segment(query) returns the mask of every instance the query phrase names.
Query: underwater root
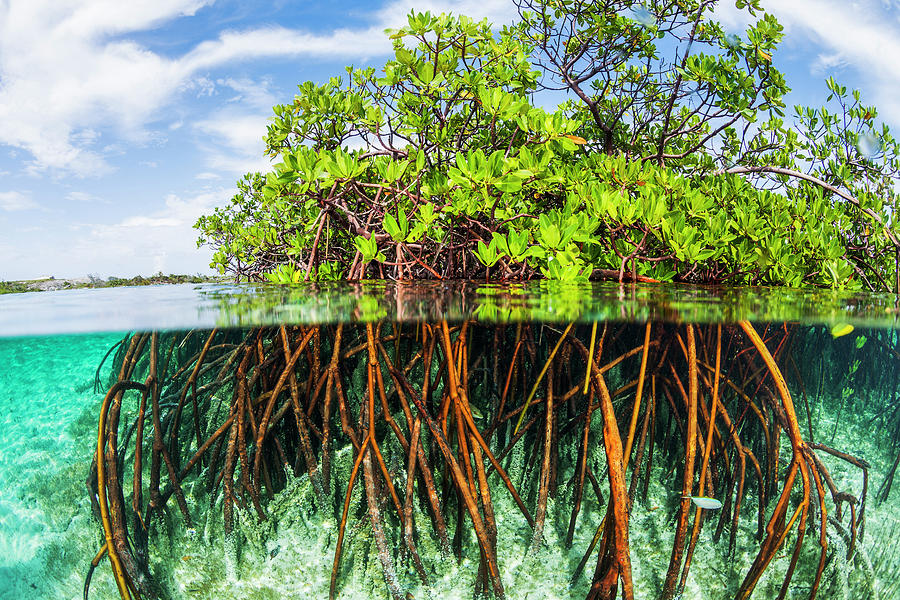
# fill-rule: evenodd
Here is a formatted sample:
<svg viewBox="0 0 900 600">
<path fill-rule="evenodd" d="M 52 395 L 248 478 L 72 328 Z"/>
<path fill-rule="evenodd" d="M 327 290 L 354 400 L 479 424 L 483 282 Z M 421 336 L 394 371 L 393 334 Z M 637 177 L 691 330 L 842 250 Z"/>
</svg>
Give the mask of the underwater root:
<svg viewBox="0 0 900 600">
<path fill-rule="evenodd" d="M 778 597 L 785 598 L 805 546 L 819 547 L 808 594 L 815 599 L 830 552 L 825 528 L 830 521 L 846 533 L 851 557 L 863 524 L 867 486 L 857 495 L 838 489 L 817 452 L 827 453 L 863 470 L 867 482 L 869 464 L 837 449 L 805 439 L 781 365 L 790 362 L 790 327 L 759 332 L 747 321 L 736 326 L 649 324 L 557 327 L 551 324 L 494 325 L 440 322 L 344 324 L 130 335 L 116 349 L 116 373 L 100 410 L 96 451 L 87 483 L 102 527 L 102 543 L 89 568 L 83 591 L 87 600 L 93 571 L 106 556 L 121 598 L 169 598 L 172 593 L 152 577 L 149 547 L 165 514 L 173 504 L 188 528 L 220 499 L 225 536 L 236 533 L 236 508 L 269 520 L 268 501 L 294 477 L 308 477 L 317 509 L 339 517 L 330 578 L 330 599 L 340 594 L 346 533 L 351 522 L 366 522 L 382 572 L 387 595 L 396 600 L 411 598 L 410 572 L 426 588 L 431 575 L 417 545 L 427 535 L 447 558 L 479 557 L 473 592 L 503 599 L 507 594 L 500 568 L 497 496 L 507 494 L 531 532 L 531 555 L 544 545 L 552 503 L 564 503 L 567 517 L 561 525 L 566 545 L 585 549 L 572 579 L 577 583 L 593 560 L 587 599 L 635 598 L 628 524 L 637 503 L 646 502 L 651 475 L 664 477 L 679 499 L 670 506 L 674 524 L 669 563 L 657 597 L 668 600 L 684 592 L 702 527 L 711 528 L 716 543 L 725 533 L 728 553 L 734 551 L 741 522 L 750 521 L 757 534 L 758 550 L 741 583 L 727 593 L 748 599 L 791 535 L 792 546 Z M 603 515 L 592 536 L 576 536 L 577 524 L 588 518 L 588 507 Z M 353 447 L 349 476 L 338 479 L 335 468 L 337 450 Z M 184 487 L 203 485 L 211 501 L 210 508 L 190 504 Z M 532 466 L 534 477 L 510 477 L 516 459 Z M 778 453 L 790 448 L 786 469 Z"/>
</svg>

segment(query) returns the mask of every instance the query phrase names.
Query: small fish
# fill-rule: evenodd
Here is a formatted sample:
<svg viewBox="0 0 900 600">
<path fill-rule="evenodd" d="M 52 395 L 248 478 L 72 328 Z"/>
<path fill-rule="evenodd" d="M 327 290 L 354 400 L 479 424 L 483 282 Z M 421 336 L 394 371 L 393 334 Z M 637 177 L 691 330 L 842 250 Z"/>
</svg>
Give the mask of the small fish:
<svg viewBox="0 0 900 600">
<path fill-rule="evenodd" d="M 696 496 L 691 496 L 690 498 L 693 503 L 700 508 L 708 510 L 716 510 L 721 509 L 723 505 L 721 501 L 713 498 Z"/>
<path fill-rule="evenodd" d="M 830 331 L 832 336 L 835 338 L 840 337 L 846 335 L 850 333 L 854 330 L 853 326 L 847 323 L 837 323 L 832 326 Z"/>
</svg>

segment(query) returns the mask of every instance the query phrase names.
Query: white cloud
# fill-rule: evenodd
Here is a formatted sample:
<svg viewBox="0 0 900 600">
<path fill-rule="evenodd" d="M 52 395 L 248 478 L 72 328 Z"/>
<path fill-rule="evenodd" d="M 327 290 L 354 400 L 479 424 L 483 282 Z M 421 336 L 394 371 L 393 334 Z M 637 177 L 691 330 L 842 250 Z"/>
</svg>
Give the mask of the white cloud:
<svg viewBox="0 0 900 600">
<path fill-rule="evenodd" d="M 213 171 L 222 172 L 230 176 L 240 175 L 252 171 L 266 171 L 270 165 L 268 159 L 263 156 L 264 148 L 262 137 L 266 130 L 267 114 L 262 112 L 254 114 L 227 108 L 214 113 L 210 119 L 197 122 L 194 126 L 198 139 L 198 143 L 205 152 L 206 167 Z"/>
<path fill-rule="evenodd" d="M 145 228 L 168 227 L 177 227 L 183 223 L 176 217 L 156 217 L 136 216 L 124 220 L 117 226 L 120 228 Z"/>
<path fill-rule="evenodd" d="M 162 272 L 206 272 L 211 254 L 208 250 L 197 252 L 196 245 L 197 232 L 192 226 L 201 215 L 210 213 L 214 207 L 222 205 L 234 193 L 232 189 L 220 188 L 213 191 L 184 195 L 171 194 L 166 197 L 164 209 L 147 214 L 130 216 L 113 225 L 90 225 L 87 229 L 67 251 L 68 271 L 75 273 L 92 272 L 123 276 Z M 126 273 L 123 266 L 128 264 Z"/>
<path fill-rule="evenodd" d="M 226 110 L 217 113 L 216 118 L 197 122 L 194 126 L 200 133 L 214 137 L 217 142 L 226 144 L 230 148 L 237 150 L 252 148 L 256 150 L 260 149 L 262 145 L 262 134 L 267 130 L 265 129 L 267 116 L 235 113 Z"/>
<path fill-rule="evenodd" d="M 896 126 L 900 124 L 900 97 L 897 93 L 897 83 L 900 77 L 900 3 L 875 0 L 861 0 L 853 2 L 838 0 L 802 0 L 780 1 L 770 0 L 764 3 L 765 9 L 775 15 L 792 39 L 805 34 L 821 51 L 809 67 L 814 75 L 832 74 L 836 68 L 852 67 L 866 83 L 866 88 L 870 91 L 863 100 L 876 104 L 886 120 Z M 743 30 L 752 20 L 745 13 L 734 8 L 733 2 L 721 2 L 716 9 L 717 18 L 733 30 Z"/>
<path fill-rule="evenodd" d="M 740 9 L 736 8 L 735 3 L 728 1 L 720 1 L 715 6 L 713 12 L 715 20 L 721 23 L 728 30 L 735 33 L 742 33 L 753 23 L 757 20 L 745 9 Z"/>
<path fill-rule="evenodd" d="M 164 101 L 177 77 L 165 60 L 129 42 L 111 42 L 101 46 L 93 36 L 76 37 L 84 28 L 78 12 L 55 18 L 51 10 L 29 16 L 42 21 L 30 20 L 21 15 L 15 4 L 0 19 L 0 142 L 26 150 L 33 156 L 32 168 L 39 170 L 50 168 L 73 172 L 78 175 L 101 175 L 111 170 L 100 150 L 95 148 L 100 128 L 111 122 L 127 135 L 137 135 L 158 106 Z M 77 21 L 71 24 L 65 16 Z"/>
<path fill-rule="evenodd" d="M 7 192 L 0 192 L 0 211 L 10 212 L 34 209 L 39 207 L 32 199 L 29 194 L 24 193 L 17 191 L 9 191 Z"/>
<path fill-rule="evenodd" d="M 182 16 L 191 15 L 207 4 L 211 4 L 211 0 L 135 0 L 125 3 L 115 0 L 93 0 L 89 2 L 53 2 L 48 5 L 34 2 L 22 4 L 18 3 L 14 10 L 27 11 L 40 16 L 54 16 L 64 12 L 66 17 L 59 27 L 76 36 L 87 37 L 108 34 L 115 34 L 142 30 L 153 27 L 169 20 L 174 16 Z"/>
<path fill-rule="evenodd" d="M 109 225 L 72 222 L 65 226 L 51 224 L 38 233 L 27 233 L 28 227 L 17 227 L 5 237 L 0 236 L 0 279 L 22 279 L 51 274 L 57 277 L 77 277 L 92 273 L 103 277 L 145 275 L 161 271 L 169 273 L 207 273 L 212 253 L 208 248 L 197 250 L 196 243 L 198 232 L 191 227 L 200 215 L 209 213 L 233 195 L 234 189 L 223 186 L 212 190 L 167 196 L 161 208 L 140 214 L 133 214 Z M 40 239 L 38 248 L 31 243 L 36 238 Z M 0 224 L 5 214 L 0 210 Z"/>
<path fill-rule="evenodd" d="M 848 3 L 831 0 L 795 0 L 779 3 L 773 10 L 777 17 L 808 33 L 823 47 L 831 49 L 833 53 L 838 54 L 867 80 L 867 88 L 874 91 L 865 100 L 877 104 L 885 120 L 900 125 L 900 97 L 897 93 L 897 83 L 900 79 L 900 26 L 895 19 L 889 19 L 889 15 L 897 16 L 899 8 L 895 6 L 885 11 L 880 3 L 870 0 L 853 3 Z"/>
<path fill-rule="evenodd" d="M 373 26 L 358 30 L 342 29 L 322 34 L 278 27 L 222 32 L 217 39 L 201 42 L 181 57 L 169 58 L 153 52 L 125 37 L 128 33 L 144 31 L 180 17 L 190 16 L 207 3 L 203 0 L 145 0 L 124 3 L 113 0 L 62 1 L 58 0 L 11 0 L 0 5 L 0 143 L 25 150 L 32 156 L 31 171 L 38 172 L 49 170 L 83 176 L 107 174 L 112 170 L 102 150 L 94 145 L 108 130 L 131 141 L 145 141 L 148 135 L 144 130 L 159 118 L 159 110 L 189 86 L 205 94 L 210 92 L 206 71 L 237 62 L 276 56 L 346 57 L 387 53 L 391 46 L 381 29 L 402 24 L 409 9 L 461 12 L 506 21 L 513 15 L 509 0 L 453 0 L 425 2 L 392 1 L 373 15 Z"/>
<path fill-rule="evenodd" d="M 208 153 L 205 159 L 206 166 L 226 175 L 230 180 L 246 173 L 256 172 L 260 172 L 264 173 L 271 169 L 271 163 L 268 158 L 260 155 L 254 155 L 250 152 L 238 153 L 230 153 L 218 151 Z"/>
<path fill-rule="evenodd" d="M 822 76 L 833 73 L 847 65 L 846 61 L 841 53 L 834 53 L 828 54 L 820 53 L 810 67 L 810 71 L 813 75 Z"/>
<path fill-rule="evenodd" d="M 201 76 L 186 82 L 182 86 L 184 90 L 194 92 L 197 97 L 204 97 L 213 96 L 216 92 L 215 82 L 211 79 L 205 76 Z"/>
<path fill-rule="evenodd" d="M 457 15 L 465 15 L 479 19 L 485 18 L 497 25 L 506 24 L 518 16 L 514 3 L 510 0 L 427 0 L 407 1 L 399 0 L 387 4 L 379 13 L 379 23 L 385 27 L 396 27 L 406 25 L 409 12 L 414 9 L 418 12 L 430 11 L 432 14 L 445 12 Z"/>
<path fill-rule="evenodd" d="M 71 202 L 90 203 L 94 204 L 99 203 L 106 204 L 110 204 L 110 202 L 90 193 L 81 191 L 73 191 L 66 194 L 65 199 Z"/>
<path fill-rule="evenodd" d="M 188 74 L 235 62 L 277 56 L 292 56 L 301 55 L 319 57 L 341 57 L 358 56 L 362 53 L 371 52 L 381 54 L 391 50 L 390 42 L 379 28 L 374 27 L 363 31 L 340 29 L 328 35 L 319 35 L 278 27 L 241 31 L 229 31 L 222 33 L 218 39 L 201 43 L 179 61 L 182 69 Z"/>
<path fill-rule="evenodd" d="M 166 39 L 168 23 L 180 18 L 191 18 L 211 0 L 0 0 L 0 150 L 35 174 L 90 176 L 110 174 L 112 160 L 136 145 L 151 146 L 164 143 L 173 130 L 189 130 L 204 150 L 207 165 L 194 181 L 204 191 L 167 197 L 164 209 L 152 213 L 142 207 L 111 225 L 72 224 L 52 230 L 40 238 L 40 252 L 30 245 L 36 236 L 20 236 L 14 245 L 7 238 L 0 243 L 0 266 L 15 265 L 22 276 L 46 271 L 49 260 L 56 276 L 96 273 L 125 275 L 171 270 L 186 272 L 205 270 L 211 252 L 195 249 L 196 232 L 191 228 L 197 217 L 224 203 L 234 192 L 230 186 L 218 186 L 215 179 L 231 180 L 235 173 L 266 168 L 261 139 L 275 97 L 266 81 L 228 76 L 236 63 L 279 57 L 334 58 L 353 62 L 389 52 L 391 46 L 381 30 L 404 25 L 409 9 L 454 12 L 506 22 L 515 15 L 510 0 L 447 0 L 443 1 L 391 0 L 373 9 L 362 27 L 329 31 L 275 27 L 222 31 L 180 53 L 160 53 L 137 41 L 136 33 L 150 32 L 154 39 Z M 0 218 L 12 223 L 12 210 L 42 209 L 29 193 L 1 192 Z M 219 107 L 199 119 L 185 99 L 204 94 L 204 104 L 217 103 Z M 63 188 L 59 195 L 73 203 L 101 201 L 84 191 Z"/>
<path fill-rule="evenodd" d="M 234 93 L 228 100 L 229 103 L 238 103 L 245 106 L 269 110 L 277 99 L 276 95 L 272 93 L 271 88 L 272 82 L 268 79 L 264 79 L 259 81 L 244 77 L 238 79 L 232 78 L 218 79 L 215 83 L 219 86 L 223 86 L 229 88 Z"/>
<path fill-rule="evenodd" d="M 262 140 L 272 106 L 279 99 L 269 90 L 270 82 L 266 80 L 259 81 L 246 78 L 238 79 L 228 78 L 216 80 L 219 87 L 230 90 L 231 96 L 223 107 L 211 114 L 209 118 L 198 121 L 192 125 L 199 144 L 205 151 L 207 168 L 217 171 L 225 171 L 228 175 L 242 174 L 249 171 L 263 170 L 269 167 L 268 160 L 263 157 L 264 145 Z"/>
</svg>

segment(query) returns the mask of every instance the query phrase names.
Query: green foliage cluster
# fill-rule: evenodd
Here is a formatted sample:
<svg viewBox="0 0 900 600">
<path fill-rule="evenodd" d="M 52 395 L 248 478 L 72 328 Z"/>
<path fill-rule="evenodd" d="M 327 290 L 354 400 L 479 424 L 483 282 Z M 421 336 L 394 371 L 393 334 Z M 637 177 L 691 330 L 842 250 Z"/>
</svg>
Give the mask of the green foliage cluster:
<svg viewBox="0 0 900 600">
<path fill-rule="evenodd" d="M 786 123 L 782 98 L 789 88 L 772 61 L 783 28 L 766 13 L 739 38 L 710 19 L 714 1 L 677 0 L 643 5 L 629 0 L 589 3 L 573 0 L 519 0 L 520 22 L 499 30 L 464 17 L 412 12 L 405 28 L 388 31 L 395 53 L 382 70 L 346 68 L 346 77 L 301 84 L 293 103 L 276 106 L 265 139 L 273 170 L 244 176 L 231 203 L 198 220 L 199 242 L 214 248 L 213 267 L 241 278 L 282 282 L 368 278 L 622 279 L 892 289 L 896 284 L 899 231 L 895 221 L 900 149 L 886 126 L 876 126 L 877 111 L 831 79 L 826 107 L 798 107 Z M 555 89 L 568 90 L 569 99 L 551 110 L 537 103 Z M 738 0 L 738 7 L 757 14 L 759 5 Z"/>
<path fill-rule="evenodd" d="M 92 287 L 118 287 L 169 284 L 183 284 L 188 283 L 195 284 L 216 282 L 219 278 L 201 275 L 186 275 L 172 274 L 166 275 L 161 272 L 145 277 L 140 275 L 129 278 L 110 277 L 104 282 L 99 282 L 92 285 Z"/>
<path fill-rule="evenodd" d="M 116 287 L 190 283 L 194 284 L 220 282 L 223 278 L 219 276 L 163 274 L 161 271 L 156 274 L 145 277 L 140 275 L 129 278 L 108 277 L 107 281 L 90 275 L 87 279 L 56 279 L 52 277 L 46 280 L 0 281 L 0 294 L 69 289 Z"/>
<path fill-rule="evenodd" d="M 17 281 L 0 281 L 0 294 L 16 293 L 20 293 L 28 291 L 28 287 L 26 283 Z"/>
</svg>

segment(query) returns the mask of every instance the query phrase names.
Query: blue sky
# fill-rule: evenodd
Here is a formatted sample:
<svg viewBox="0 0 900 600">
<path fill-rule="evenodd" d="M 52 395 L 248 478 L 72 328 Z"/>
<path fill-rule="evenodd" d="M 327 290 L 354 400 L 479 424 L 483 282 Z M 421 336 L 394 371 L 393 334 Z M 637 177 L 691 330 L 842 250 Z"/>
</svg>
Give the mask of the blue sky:
<svg viewBox="0 0 900 600">
<path fill-rule="evenodd" d="M 235 180 L 246 171 L 265 169 L 261 140 L 272 105 L 291 100 L 298 83 L 341 74 L 343 65 L 380 65 L 391 48 L 382 29 L 401 26 L 409 9 L 456 12 L 507 23 L 515 16 L 511 0 L 429 0 L 260 2 L 229 0 L 0 0 L 0 281 L 45 276 L 65 277 L 208 272 L 209 251 L 195 247 L 196 232 L 191 228 L 197 217 L 224 203 L 233 193 Z M 896 133 L 900 127 L 900 0 L 797 0 L 763 3 L 785 26 L 788 35 L 775 59 L 794 89 L 789 103 L 820 104 L 825 97 L 824 79 L 831 75 L 849 87 L 858 88 Z M 746 22 L 727 1 L 718 8 L 722 22 L 739 32 Z"/>
</svg>

